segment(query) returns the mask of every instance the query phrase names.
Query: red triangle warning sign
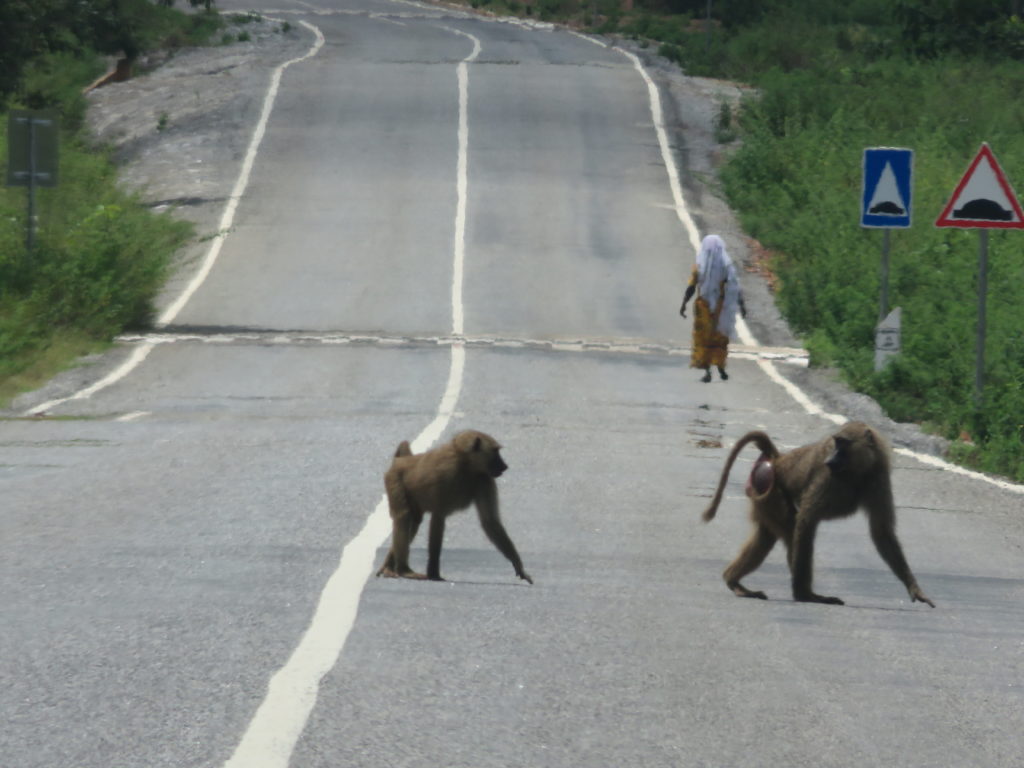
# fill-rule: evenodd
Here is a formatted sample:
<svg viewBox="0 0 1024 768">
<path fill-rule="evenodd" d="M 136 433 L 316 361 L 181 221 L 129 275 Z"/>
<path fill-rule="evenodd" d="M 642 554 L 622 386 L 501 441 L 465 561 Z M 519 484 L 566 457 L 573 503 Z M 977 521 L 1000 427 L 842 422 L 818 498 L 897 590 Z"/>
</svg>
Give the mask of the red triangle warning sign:
<svg viewBox="0 0 1024 768">
<path fill-rule="evenodd" d="M 936 222 L 935 227 L 980 228 L 1015 228 L 1024 229 L 1024 212 L 1002 170 L 987 143 L 983 143 L 979 151 L 968 168 Z"/>
</svg>

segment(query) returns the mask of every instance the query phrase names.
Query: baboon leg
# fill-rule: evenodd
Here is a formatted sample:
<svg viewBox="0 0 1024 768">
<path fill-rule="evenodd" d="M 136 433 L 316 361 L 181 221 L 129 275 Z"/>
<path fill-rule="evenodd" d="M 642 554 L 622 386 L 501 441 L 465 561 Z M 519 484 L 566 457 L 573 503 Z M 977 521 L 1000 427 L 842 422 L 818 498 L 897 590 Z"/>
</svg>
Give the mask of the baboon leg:
<svg viewBox="0 0 1024 768">
<path fill-rule="evenodd" d="M 396 575 L 394 572 L 394 552 L 392 546 L 389 550 L 383 563 L 376 574 L 377 578 L 383 575 L 390 577 Z"/>
<path fill-rule="evenodd" d="M 409 564 L 409 556 L 411 544 L 418 530 L 423 518 L 423 511 L 412 506 L 399 525 L 396 524 L 394 532 L 395 570 L 396 574 L 403 578 L 424 579 L 425 575 L 414 571 Z"/>
<path fill-rule="evenodd" d="M 763 599 L 767 599 L 767 595 L 762 591 L 754 591 L 748 589 L 740 583 L 740 579 L 757 569 L 761 565 L 776 543 L 778 537 L 764 525 L 756 524 L 753 532 L 736 558 L 724 571 L 723 577 L 727 585 L 736 596 Z"/>
<path fill-rule="evenodd" d="M 901 546 L 895 532 L 895 517 L 890 491 L 883 489 L 881 499 L 869 498 L 866 504 L 869 518 L 871 537 L 881 557 L 889 566 L 893 572 L 905 585 L 913 601 L 920 601 L 934 607 L 934 603 L 923 593 L 916 581 L 906 560 Z"/>
<path fill-rule="evenodd" d="M 511 562 L 518 577 L 533 585 L 533 580 L 524 570 L 522 561 L 511 539 L 504 528 L 499 515 L 497 490 L 494 482 L 482 484 L 478 491 L 475 501 L 481 526 L 488 538 L 503 555 Z"/>
<path fill-rule="evenodd" d="M 423 511 L 402 501 L 398 506 L 392 506 L 393 527 L 392 544 L 383 564 L 377 572 L 377 576 L 423 579 L 425 576 L 414 571 L 409 564 L 409 555 L 411 543 L 417 532 L 423 517 Z"/>
<path fill-rule="evenodd" d="M 839 597 L 824 596 L 814 593 L 811 588 L 813 577 L 813 560 L 814 542 L 818 522 L 811 513 L 799 514 L 793 536 L 793 541 L 790 551 L 790 562 L 793 597 L 795 601 L 843 605 L 843 601 Z"/>
<path fill-rule="evenodd" d="M 431 580 L 444 581 L 440 574 L 440 560 L 446 521 L 445 515 L 439 512 L 431 515 L 431 520 L 429 528 L 428 553 L 428 561 L 426 578 Z"/>
</svg>

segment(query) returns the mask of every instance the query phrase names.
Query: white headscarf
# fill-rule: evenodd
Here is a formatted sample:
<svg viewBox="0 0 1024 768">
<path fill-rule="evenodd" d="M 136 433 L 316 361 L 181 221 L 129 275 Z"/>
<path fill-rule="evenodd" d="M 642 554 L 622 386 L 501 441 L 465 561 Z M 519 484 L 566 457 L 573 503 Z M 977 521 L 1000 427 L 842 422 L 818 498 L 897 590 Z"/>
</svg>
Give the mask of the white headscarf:
<svg viewBox="0 0 1024 768">
<path fill-rule="evenodd" d="M 734 266 L 726 251 L 724 241 L 718 235 L 707 235 L 703 240 L 697 257 L 698 277 L 698 295 L 706 300 L 713 315 L 722 300 L 722 309 L 719 315 L 717 329 L 721 333 L 730 337 L 735 336 L 735 320 L 739 301 L 740 287 Z M 724 300 L 721 295 L 724 280 Z"/>
</svg>

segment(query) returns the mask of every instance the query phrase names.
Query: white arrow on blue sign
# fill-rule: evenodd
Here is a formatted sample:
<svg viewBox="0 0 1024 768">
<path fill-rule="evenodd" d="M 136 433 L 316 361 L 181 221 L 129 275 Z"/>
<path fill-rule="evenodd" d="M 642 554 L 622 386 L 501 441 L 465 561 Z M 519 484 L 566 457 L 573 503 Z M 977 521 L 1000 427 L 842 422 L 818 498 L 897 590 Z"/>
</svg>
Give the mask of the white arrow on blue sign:
<svg viewBox="0 0 1024 768">
<path fill-rule="evenodd" d="M 861 226 L 872 228 L 907 228 L 911 227 L 913 150 L 908 148 L 865 148 L 863 159 L 863 174 Z"/>
</svg>

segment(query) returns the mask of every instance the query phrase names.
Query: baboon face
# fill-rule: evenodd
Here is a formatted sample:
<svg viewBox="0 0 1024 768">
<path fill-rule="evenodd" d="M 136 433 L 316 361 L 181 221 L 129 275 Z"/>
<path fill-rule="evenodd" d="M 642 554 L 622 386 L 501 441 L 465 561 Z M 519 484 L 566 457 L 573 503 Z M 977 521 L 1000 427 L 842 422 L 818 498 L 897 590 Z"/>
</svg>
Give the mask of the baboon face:
<svg viewBox="0 0 1024 768">
<path fill-rule="evenodd" d="M 874 430 L 861 423 L 851 423 L 846 425 L 836 434 L 832 436 L 833 448 L 825 462 L 832 473 L 843 473 L 849 475 L 863 475 L 880 468 L 887 469 L 887 446 Z"/>
<path fill-rule="evenodd" d="M 489 466 L 489 473 L 494 478 L 500 477 L 508 467 L 500 455 L 499 451 L 496 449 L 493 453 Z"/>
<path fill-rule="evenodd" d="M 500 444 L 493 438 L 482 432 L 469 431 L 459 434 L 455 439 L 457 448 L 467 456 L 475 470 L 494 478 L 500 477 L 508 467 L 500 454 Z"/>
</svg>

